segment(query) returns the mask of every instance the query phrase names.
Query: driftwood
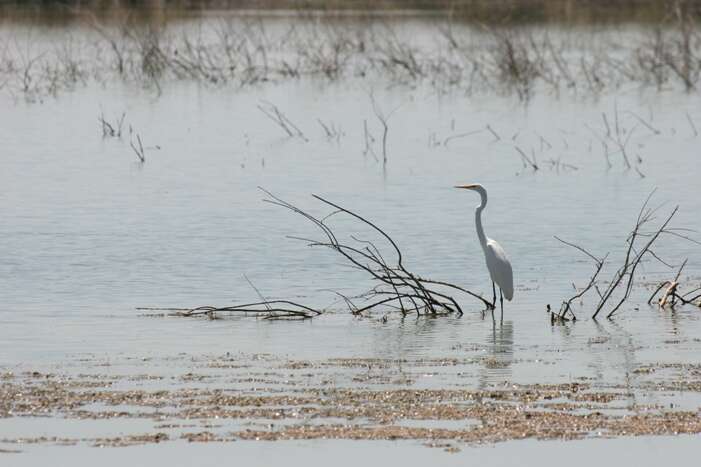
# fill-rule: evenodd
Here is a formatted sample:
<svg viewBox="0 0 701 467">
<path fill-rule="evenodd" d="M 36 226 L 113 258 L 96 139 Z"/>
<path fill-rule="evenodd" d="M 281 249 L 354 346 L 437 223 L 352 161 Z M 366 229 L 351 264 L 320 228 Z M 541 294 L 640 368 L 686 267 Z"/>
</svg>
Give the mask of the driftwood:
<svg viewBox="0 0 701 467">
<path fill-rule="evenodd" d="M 685 305 L 690 304 L 701 307 L 701 286 L 683 294 L 679 291 L 680 283 L 680 277 L 683 270 L 687 263 L 686 259 L 680 266 L 673 280 L 669 280 L 661 282 L 647 301 L 650 305 L 657 295 L 664 289 L 664 290 L 657 302 L 660 307 L 674 309 L 677 304 Z"/>
</svg>

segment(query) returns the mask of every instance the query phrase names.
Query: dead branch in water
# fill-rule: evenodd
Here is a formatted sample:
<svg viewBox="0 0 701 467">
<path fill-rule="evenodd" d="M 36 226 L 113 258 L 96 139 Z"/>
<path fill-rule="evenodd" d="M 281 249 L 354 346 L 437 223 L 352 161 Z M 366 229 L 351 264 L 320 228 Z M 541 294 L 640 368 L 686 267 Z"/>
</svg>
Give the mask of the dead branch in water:
<svg viewBox="0 0 701 467">
<path fill-rule="evenodd" d="M 138 146 L 134 144 L 133 140 L 130 140 L 130 145 L 132 149 L 139 159 L 140 163 L 144 163 L 146 159 L 145 156 L 145 151 L 139 134 L 136 134 L 136 135 Z"/>
<path fill-rule="evenodd" d="M 373 157 L 377 161 L 379 160 L 373 148 L 373 144 L 375 141 L 375 139 L 369 131 L 366 118 L 363 121 L 364 138 L 364 142 L 365 146 L 364 145 L 363 155 L 366 156 L 369 152 Z"/>
<path fill-rule="evenodd" d="M 495 142 L 501 140 L 501 137 L 494 131 L 492 127 L 489 124 L 486 126 L 486 130 L 490 132 L 493 136 L 495 138 L 494 140 Z"/>
<path fill-rule="evenodd" d="M 462 138 L 470 136 L 481 133 L 485 130 L 479 129 L 481 130 L 476 130 L 458 134 L 452 135 L 447 137 L 443 140 L 442 144 L 447 147 L 448 143 L 453 140 L 455 139 Z"/>
<path fill-rule="evenodd" d="M 307 242 L 309 246 L 329 248 L 339 254 L 355 268 L 367 273 L 378 285 L 356 297 L 342 296 L 351 312 L 356 315 L 376 311 L 396 311 L 405 315 L 409 313 L 438 315 L 454 313 L 461 316 L 463 311 L 457 300 L 449 292 L 458 292 L 478 300 L 488 309 L 492 309 L 492 304 L 476 293 L 447 282 L 425 279 L 410 271 L 404 266 L 403 255 L 396 242 L 384 231 L 372 222 L 350 210 L 316 195 L 312 197 L 334 210 L 324 217 L 317 217 L 281 199 L 261 188 L 269 197 L 265 202 L 285 208 L 307 219 L 322 232 L 323 238 L 319 240 L 304 238 L 296 238 Z M 389 255 L 383 254 L 379 246 L 374 242 L 351 235 L 353 243 L 349 244 L 342 242 L 337 234 L 329 225 L 327 221 L 337 215 L 344 215 L 368 228 L 389 244 L 394 261 L 388 261 Z M 358 304 L 353 300 L 363 301 Z"/>
<path fill-rule="evenodd" d="M 335 141 L 336 143 L 340 143 L 340 137 L 344 134 L 341 128 L 336 126 L 333 122 L 326 123 L 320 119 L 316 119 L 322 128 L 324 132 L 325 136 L 328 141 Z"/>
<path fill-rule="evenodd" d="M 255 292 L 260 301 L 251 303 L 223 307 L 207 306 L 201 306 L 193 308 L 137 308 L 137 310 L 162 311 L 167 311 L 169 316 L 190 317 L 205 317 L 212 320 L 221 319 L 225 316 L 254 316 L 269 320 L 299 320 L 312 318 L 321 314 L 321 311 L 289 300 L 268 300 L 244 273 L 243 277 Z"/>
<path fill-rule="evenodd" d="M 137 308 L 137 310 L 162 311 L 170 311 L 169 316 L 188 317 L 205 317 L 211 319 L 220 319 L 224 316 L 245 315 L 260 317 L 267 320 L 283 320 L 308 319 L 321 314 L 321 311 L 291 301 L 283 300 L 267 300 L 265 301 L 224 307 L 204 306 L 193 308 Z"/>
<path fill-rule="evenodd" d="M 532 159 L 527 156 L 525 152 L 518 146 L 514 146 L 515 149 L 519 154 L 521 156 L 524 168 L 530 167 L 535 171 L 539 170 L 536 159 L 535 154 L 532 155 Z"/>
<path fill-rule="evenodd" d="M 576 249 L 585 254 L 595 262 L 595 273 L 591 276 L 587 285 L 579 290 L 576 294 L 567 300 L 562 302 L 559 312 L 557 314 L 550 312 L 558 318 L 556 319 L 563 320 L 567 319 L 567 314 L 569 313 L 573 321 L 577 319 L 572 309 L 572 304 L 575 300 L 579 299 L 596 285 L 598 276 L 602 269 L 608 256 L 608 252 L 603 258 L 599 259 L 585 249 L 575 244 L 563 240 L 556 236 L 554 236 L 555 239 L 566 245 Z M 577 287 L 573 285 L 576 291 Z"/>
<path fill-rule="evenodd" d="M 611 318 L 630 297 L 635 281 L 636 273 L 643 259 L 650 257 L 669 267 L 655 252 L 653 247 L 662 235 L 669 235 L 697 243 L 698 242 L 682 234 L 684 229 L 670 227 L 670 223 L 678 210 L 678 205 L 666 216 L 661 224 L 656 229 L 649 231 L 645 230 L 649 224 L 654 221 L 659 208 L 650 208 L 649 203 L 654 191 L 646 199 L 639 212 L 633 229 L 626 239 L 625 255 L 621 266 L 616 270 L 604 291 L 598 289 L 598 278 L 608 257 L 608 253 L 600 259 L 581 247 L 555 237 L 559 241 L 578 250 L 591 258 L 595 263 L 595 271 L 589 280 L 588 284 L 575 295 L 568 300 L 564 301 L 558 313 L 549 312 L 558 319 L 564 319 L 569 312 L 574 317 L 571 306 L 574 300 L 580 299 L 590 290 L 595 290 L 600 297 L 591 318 L 596 319 L 610 301 L 616 302 L 608 309 L 606 317 Z M 685 302 L 692 302 L 701 296 L 687 298 L 689 295 L 681 296 L 677 293 L 678 279 L 686 260 L 680 268 L 674 281 L 667 281 L 662 283 L 649 299 L 648 304 L 666 286 L 668 287 L 660 302 L 664 304 L 681 299 Z"/>
<path fill-rule="evenodd" d="M 375 224 L 354 212 L 317 195 L 311 196 L 333 210 L 323 217 L 317 217 L 278 197 L 265 189 L 259 188 L 269 197 L 263 201 L 284 208 L 305 218 L 322 232 L 322 238 L 317 240 L 297 237 L 289 238 L 305 241 L 309 246 L 329 248 L 339 254 L 354 268 L 368 274 L 377 285 L 353 298 L 336 291 L 332 293 L 340 297 L 353 315 L 361 315 L 376 312 L 386 313 L 397 312 L 406 315 L 412 313 L 435 316 L 452 314 L 463 315 L 463 310 L 455 296 L 456 293 L 476 299 L 488 310 L 493 310 L 493 305 L 483 297 L 469 290 L 448 282 L 424 278 L 408 270 L 404 265 L 402 252 L 396 242 L 384 231 Z M 138 308 L 142 310 L 168 311 L 170 316 L 189 317 L 206 317 L 210 319 L 219 319 L 223 316 L 242 315 L 251 315 L 265 319 L 308 319 L 323 314 L 321 310 L 288 300 L 266 299 L 244 274 L 246 280 L 256 292 L 260 301 L 252 303 L 223 307 L 203 306 L 192 308 Z M 352 243 L 343 243 L 329 224 L 328 220 L 343 214 L 372 232 L 389 245 L 391 251 L 383 253 L 378 243 L 351 235 Z"/>
<path fill-rule="evenodd" d="M 696 137 L 700 134 L 699 133 L 690 115 L 687 110 L 686 115 L 686 117 L 693 131 L 694 135 L 694 137 Z"/>
<path fill-rule="evenodd" d="M 103 113 L 98 118 L 98 120 L 101 125 L 102 132 L 104 137 L 102 138 L 111 137 L 121 138 L 122 134 L 122 130 L 126 114 L 123 112 L 120 118 L 113 124 L 105 120 Z"/>
<path fill-rule="evenodd" d="M 664 289 L 664 292 L 658 300 L 658 304 L 660 308 L 665 308 L 674 309 L 678 302 L 684 305 L 690 304 L 700 306 L 701 308 L 701 301 L 697 303 L 701 296 L 701 287 L 692 290 L 683 294 L 679 291 L 680 283 L 680 277 L 683 270 L 687 263 L 688 259 L 685 259 L 679 268 L 674 279 L 670 281 L 669 280 L 661 282 L 646 303 L 650 304 L 660 291 Z"/>
<path fill-rule="evenodd" d="M 675 207 L 657 230 L 647 233 L 642 230 L 645 226 L 654 220 L 654 215 L 657 209 L 647 208 L 654 190 L 648 197 L 639 212 L 635 226 L 626 241 L 627 245 L 624 263 L 616 272 L 608 287 L 603 293 L 592 317 L 596 318 L 617 289 L 624 284 L 624 294 L 610 310 L 606 317 L 609 318 L 614 315 L 629 297 L 634 283 L 635 273 L 643 258 L 647 255 L 657 257 L 652 249 L 653 244 L 662 234 L 674 232 L 668 228 L 669 223 L 677 212 L 679 207 Z M 636 248 L 636 241 L 642 238 L 648 238 L 641 248 Z"/>
<path fill-rule="evenodd" d="M 388 113 L 385 113 L 379 106 L 375 98 L 373 93 L 371 91 L 370 96 L 371 102 L 374 114 L 380 123 L 382 127 L 382 149 L 383 163 L 386 164 L 387 162 L 387 141 L 389 129 L 388 121 L 394 113 L 399 107 L 394 109 Z"/>
<path fill-rule="evenodd" d="M 265 101 L 257 106 L 259 110 L 265 114 L 269 119 L 275 123 L 290 137 L 298 137 L 307 142 L 308 140 L 305 135 L 278 107 L 271 103 Z"/>
</svg>

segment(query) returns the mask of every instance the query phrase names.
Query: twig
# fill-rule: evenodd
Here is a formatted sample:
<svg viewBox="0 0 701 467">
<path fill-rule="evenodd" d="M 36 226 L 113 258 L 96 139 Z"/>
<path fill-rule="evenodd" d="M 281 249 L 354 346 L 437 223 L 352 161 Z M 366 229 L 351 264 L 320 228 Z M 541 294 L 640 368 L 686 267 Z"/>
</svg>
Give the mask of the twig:
<svg viewBox="0 0 701 467">
<path fill-rule="evenodd" d="M 270 102 L 262 101 L 257 107 L 262 112 L 272 121 L 278 125 L 289 137 L 298 137 L 306 142 L 308 140 L 302 131 L 276 106 Z"/>
<path fill-rule="evenodd" d="M 502 140 L 501 139 L 501 137 L 492 129 L 491 125 L 487 124 L 486 129 L 494 136 L 495 140 L 496 141 Z"/>
<path fill-rule="evenodd" d="M 267 299 L 263 296 L 259 289 L 253 284 L 247 276 L 246 274 L 243 274 L 243 276 L 246 281 L 256 293 L 261 301 L 261 303 L 264 303 L 267 309 L 271 311 L 271 306 Z"/>
<path fill-rule="evenodd" d="M 533 155 L 533 160 L 531 160 L 521 148 L 517 146 L 513 146 L 521 156 L 524 164 L 524 168 L 529 166 L 535 171 L 539 170 L 539 168 L 537 164 L 535 159 L 535 155 Z"/>
<path fill-rule="evenodd" d="M 136 134 L 137 141 L 138 143 L 138 147 L 134 145 L 134 144 L 133 140 L 130 140 L 130 145 L 133 150 L 139 159 L 141 163 L 144 163 L 146 159 L 145 156 L 145 151 L 139 134 Z"/>
<path fill-rule="evenodd" d="M 687 110 L 686 115 L 687 119 L 693 131 L 694 135 L 694 137 L 697 137 L 699 133 L 690 115 Z"/>
<path fill-rule="evenodd" d="M 377 103 L 373 93 L 371 91 L 370 96 L 373 109 L 375 115 L 380 122 L 382 126 L 383 130 L 382 137 L 382 148 L 383 164 L 387 164 L 387 141 L 389 129 L 388 122 L 391 117 L 396 111 L 399 107 L 395 108 L 387 114 L 384 113 Z"/>
<path fill-rule="evenodd" d="M 591 277 L 587 285 L 572 297 L 562 303 L 559 313 L 557 314 L 559 318 L 564 318 L 568 312 L 572 315 L 572 319 L 576 321 L 576 317 L 572 310 L 571 306 L 572 302 L 582 297 L 587 292 L 596 286 L 596 280 L 603 267 L 608 256 L 608 252 L 603 258 L 599 259 L 581 246 L 568 242 L 554 235 L 555 239 L 564 244 L 578 250 L 586 255 L 595 262 L 595 271 Z"/>
<path fill-rule="evenodd" d="M 185 310 L 186 311 L 176 311 L 171 314 L 174 316 L 193 317 L 205 315 L 212 318 L 218 314 L 253 314 L 270 320 L 279 319 L 308 319 L 321 314 L 321 311 L 287 300 L 271 300 L 267 301 L 250 303 L 225 307 L 203 306 Z"/>
<path fill-rule="evenodd" d="M 369 152 L 373 157 L 377 161 L 379 160 L 373 148 L 373 144 L 375 140 L 371 134 L 368 129 L 367 121 L 365 118 L 363 121 L 364 137 L 364 141 L 365 147 L 363 151 L 363 155 L 367 155 Z"/>
<path fill-rule="evenodd" d="M 110 124 L 109 122 L 104 119 L 104 115 L 101 113 L 97 120 L 100 122 L 103 135 L 103 137 L 114 137 L 121 138 L 122 134 L 122 130 L 125 117 L 125 113 L 122 113 L 121 117 L 116 121 L 115 125 Z"/>
<path fill-rule="evenodd" d="M 478 134 L 483 132 L 485 130 L 475 130 L 469 132 L 452 135 L 444 139 L 443 143 L 443 146 L 447 146 L 449 142 L 455 139 L 462 138 L 473 135 Z"/>
<path fill-rule="evenodd" d="M 332 122 L 328 124 L 324 123 L 321 119 L 316 119 L 322 128 L 327 139 L 330 140 L 335 140 L 337 143 L 340 142 L 340 138 L 342 133 L 340 129 L 336 128 L 336 127 Z"/>
<path fill-rule="evenodd" d="M 653 133 L 657 135 L 661 133 L 660 130 L 659 130 L 646 121 L 641 117 L 635 113 L 631 111 L 626 111 L 635 118 L 642 124 L 646 127 Z"/>
</svg>

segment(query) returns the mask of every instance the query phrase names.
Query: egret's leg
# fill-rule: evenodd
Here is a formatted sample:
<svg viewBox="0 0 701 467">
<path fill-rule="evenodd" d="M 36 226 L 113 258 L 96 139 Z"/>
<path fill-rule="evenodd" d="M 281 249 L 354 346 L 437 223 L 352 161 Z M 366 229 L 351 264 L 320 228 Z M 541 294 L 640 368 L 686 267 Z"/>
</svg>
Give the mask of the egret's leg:
<svg viewBox="0 0 701 467">
<path fill-rule="evenodd" d="M 501 288 L 500 289 L 500 300 L 501 316 L 501 320 L 503 323 L 503 296 Z"/>
<path fill-rule="evenodd" d="M 492 281 L 493 289 L 493 294 L 492 309 L 495 309 L 496 301 L 496 290 L 494 281 Z"/>
</svg>

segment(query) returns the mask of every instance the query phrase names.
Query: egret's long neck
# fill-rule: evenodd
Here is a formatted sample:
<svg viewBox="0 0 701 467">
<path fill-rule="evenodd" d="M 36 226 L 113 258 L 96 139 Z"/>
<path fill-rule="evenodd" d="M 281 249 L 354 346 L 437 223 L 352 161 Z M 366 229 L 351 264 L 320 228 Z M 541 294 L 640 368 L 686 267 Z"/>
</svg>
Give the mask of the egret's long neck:
<svg viewBox="0 0 701 467">
<path fill-rule="evenodd" d="M 476 208 L 475 213 L 475 221 L 477 233 L 480 243 L 483 249 L 486 248 L 487 239 L 483 229 L 482 220 L 482 212 L 486 206 L 487 202 L 487 197 L 486 192 L 480 191 L 481 199 L 481 204 Z"/>
</svg>

